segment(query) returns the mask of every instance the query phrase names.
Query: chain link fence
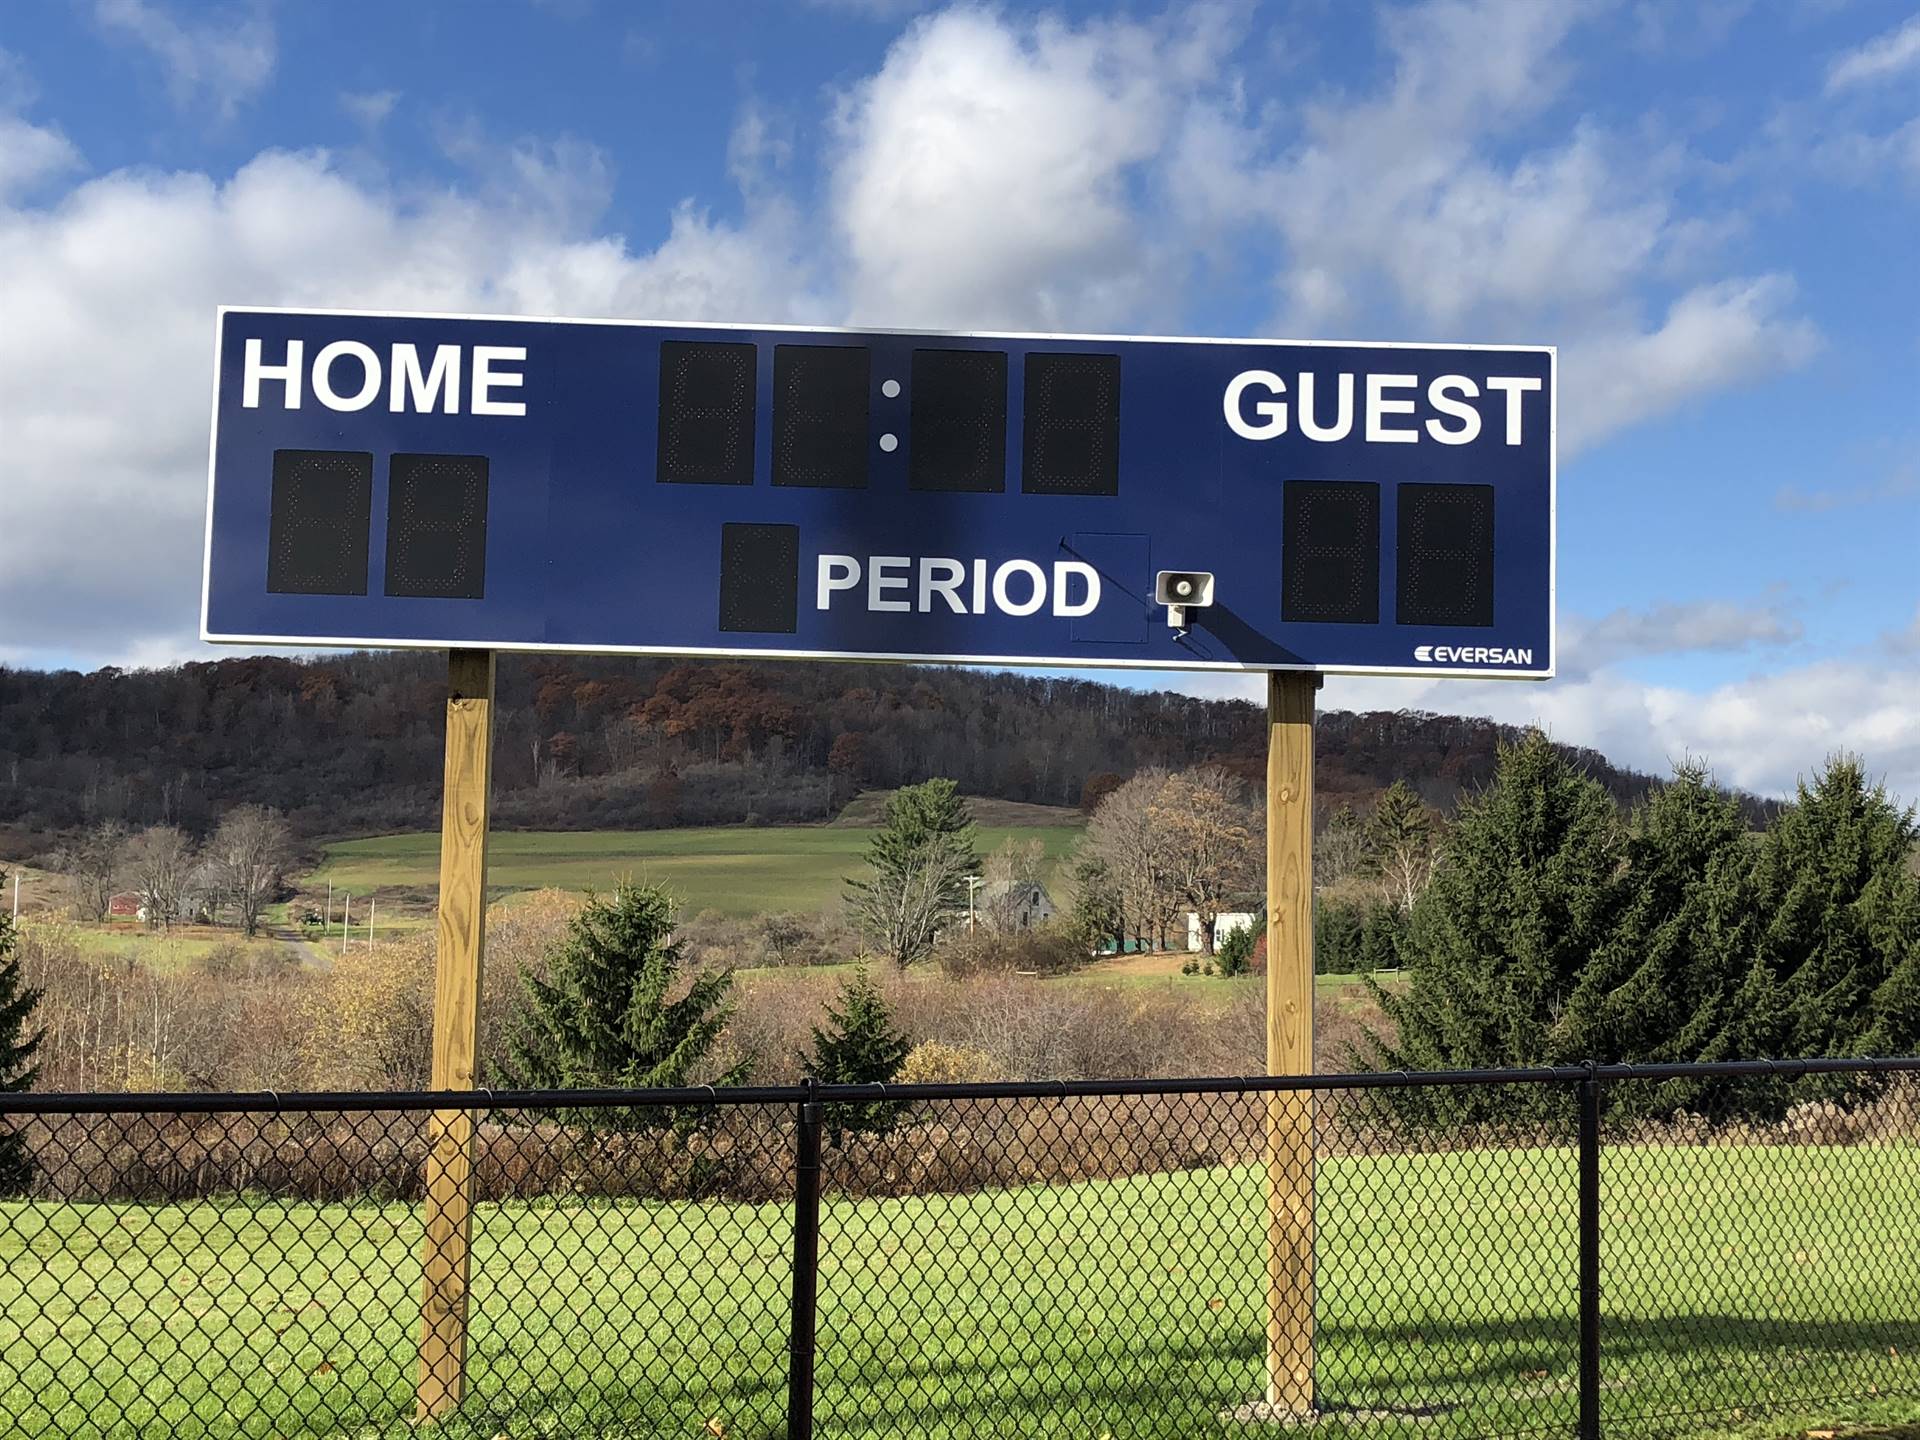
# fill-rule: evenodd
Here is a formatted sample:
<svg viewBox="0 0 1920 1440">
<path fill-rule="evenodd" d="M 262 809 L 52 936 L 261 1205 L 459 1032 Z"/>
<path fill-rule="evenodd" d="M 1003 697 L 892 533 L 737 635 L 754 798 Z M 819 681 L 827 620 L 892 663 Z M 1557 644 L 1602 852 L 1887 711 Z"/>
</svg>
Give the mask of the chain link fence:
<svg viewBox="0 0 1920 1440">
<path fill-rule="evenodd" d="M 1920 1417 L 1920 1060 L 1154 1082 L 551 1094 L 0 1097 L 0 1122 L 24 1159 L 0 1211 L 0 1430 L 25 1437 L 776 1437 L 1179 1437 L 1273 1433 L 1276 1423 L 1356 1436 L 1665 1435 L 1736 1427 L 1766 1418 Z M 432 1152 L 471 1122 L 470 1172 Z M 427 1178 L 463 1175 L 464 1227 Z M 456 1353 L 424 1355 L 423 1333 L 452 1337 Z"/>
</svg>

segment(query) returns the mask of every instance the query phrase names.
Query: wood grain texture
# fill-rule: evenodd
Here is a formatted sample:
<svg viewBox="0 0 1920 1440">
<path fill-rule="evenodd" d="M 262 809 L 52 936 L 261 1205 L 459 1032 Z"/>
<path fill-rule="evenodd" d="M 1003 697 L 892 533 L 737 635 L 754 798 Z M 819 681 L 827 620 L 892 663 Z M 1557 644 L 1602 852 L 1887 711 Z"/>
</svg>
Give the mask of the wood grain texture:
<svg viewBox="0 0 1920 1440">
<path fill-rule="evenodd" d="M 435 1090 L 468 1090 L 477 1084 L 478 1019 L 484 932 L 495 663 L 493 652 L 457 650 L 450 655 L 431 1082 Z M 425 1422 L 459 1406 L 465 1393 L 471 1216 L 473 1113 L 442 1110 L 431 1115 L 425 1177 L 422 1320 L 416 1401 L 418 1417 Z"/>
<path fill-rule="evenodd" d="M 1313 824 L 1313 726 L 1319 675 L 1278 671 L 1269 675 L 1269 739 L 1267 765 L 1267 1058 L 1269 1075 L 1305 1075 L 1313 1071 L 1312 844 Z M 1267 1105 L 1268 1352 L 1266 1401 L 1276 1411 L 1306 1416 L 1314 1409 L 1314 1187 L 1314 1105 L 1311 1091 L 1271 1093 Z"/>
</svg>

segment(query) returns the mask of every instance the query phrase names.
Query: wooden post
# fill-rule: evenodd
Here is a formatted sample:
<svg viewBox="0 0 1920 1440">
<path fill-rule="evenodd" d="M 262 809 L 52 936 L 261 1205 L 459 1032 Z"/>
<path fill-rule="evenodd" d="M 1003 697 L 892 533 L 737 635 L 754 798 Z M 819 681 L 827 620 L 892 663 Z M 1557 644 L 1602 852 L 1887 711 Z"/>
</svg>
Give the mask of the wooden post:
<svg viewBox="0 0 1920 1440">
<path fill-rule="evenodd" d="M 495 659 L 490 651 L 454 650 L 450 655 L 431 1084 L 435 1090 L 470 1090 L 475 1084 L 484 921 Z M 435 1419 L 458 1406 L 465 1396 L 474 1118 L 471 1111 L 435 1111 L 430 1118 L 425 1183 L 422 1313 L 416 1411 L 420 1421 Z"/>
<path fill-rule="evenodd" d="M 1313 1071 L 1312 847 L 1313 819 L 1313 721 L 1321 676 L 1306 672 L 1271 672 L 1268 693 L 1269 729 L 1266 800 L 1267 848 L 1267 1058 L 1269 1075 L 1302 1075 Z M 1305 1417 L 1314 1411 L 1314 1196 L 1315 1178 L 1313 1094 L 1303 1090 L 1271 1092 L 1267 1105 L 1267 1205 L 1268 1251 L 1267 1404 L 1272 1414 Z"/>
</svg>

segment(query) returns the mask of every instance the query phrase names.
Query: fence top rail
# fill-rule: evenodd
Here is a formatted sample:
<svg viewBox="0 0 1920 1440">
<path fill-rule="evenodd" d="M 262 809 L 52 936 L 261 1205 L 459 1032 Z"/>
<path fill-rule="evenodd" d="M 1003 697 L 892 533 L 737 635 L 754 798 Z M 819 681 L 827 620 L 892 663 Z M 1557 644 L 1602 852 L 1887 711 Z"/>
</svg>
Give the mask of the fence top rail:
<svg viewBox="0 0 1920 1440">
<path fill-rule="evenodd" d="M 1246 1076 L 892 1085 L 794 1085 L 640 1089 L 413 1091 L 78 1093 L 0 1094 L 0 1114 L 177 1114 L 398 1112 L 769 1106 L 845 1102 L 1078 1098 L 1542 1084 L 1757 1077 L 1795 1078 L 1809 1074 L 1920 1074 L 1920 1056 L 1867 1058 L 1813 1058 L 1681 1064 L 1596 1064 L 1516 1069 L 1378 1072 L 1300 1076 Z"/>
</svg>

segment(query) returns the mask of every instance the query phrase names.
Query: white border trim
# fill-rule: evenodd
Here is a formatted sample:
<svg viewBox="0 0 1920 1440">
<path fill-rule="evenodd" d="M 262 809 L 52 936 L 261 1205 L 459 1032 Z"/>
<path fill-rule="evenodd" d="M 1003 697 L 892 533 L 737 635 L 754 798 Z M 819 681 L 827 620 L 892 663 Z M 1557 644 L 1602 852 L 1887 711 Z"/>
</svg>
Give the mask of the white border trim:
<svg viewBox="0 0 1920 1440">
<path fill-rule="evenodd" d="M 1553 679 L 1557 672 L 1557 517 L 1558 405 L 1557 346 L 1411 341 L 1300 340 L 1273 338 L 938 330 L 899 328 L 508 315 L 480 313 L 222 305 L 217 307 L 211 410 L 200 638 L 205 643 L 329 649 L 490 649 L 495 651 L 752 659 L 802 659 L 881 663 L 959 664 L 1017 668 L 1105 669 L 1259 674 L 1280 671 L 1415 678 Z M 1549 624 L 1547 665 L 1544 669 L 1477 669 L 1434 666 L 1373 666 L 1254 665 L 1237 662 L 1173 662 L 1079 656 L 1049 657 L 694 647 L 577 645 L 461 640 L 330 638 L 214 633 L 209 626 L 214 500 L 224 320 L 229 313 L 349 318 L 478 321 L 491 323 L 591 325 L 636 328 L 1114 343 L 1283 346 L 1316 349 L 1434 350 L 1545 354 L 1549 362 Z"/>
<path fill-rule="evenodd" d="M 1261 665 L 1229 661 L 1174 662 L 1081 656 L 1049 657 L 782 649 L 644 646 L 489 641 L 470 639 L 382 639 L 209 633 L 203 628 L 200 638 L 208 643 L 265 645 L 274 647 L 347 650 L 478 649 L 512 652 L 752 659 L 799 659 L 855 662 L 990 666 L 1000 668 L 1120 669 L 1259 674 L 1275 671 L 1300 671 L 1329 674 L 1380 675 L 1420 678 L 1553 679 L 1552 670 L 1511 668 L 1477 669 L 1435 665 L 1400 667 Z"/>
</svg>

